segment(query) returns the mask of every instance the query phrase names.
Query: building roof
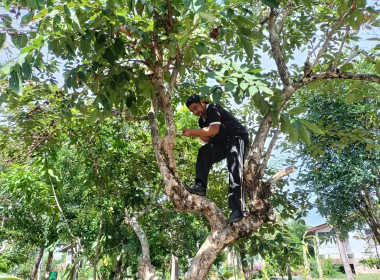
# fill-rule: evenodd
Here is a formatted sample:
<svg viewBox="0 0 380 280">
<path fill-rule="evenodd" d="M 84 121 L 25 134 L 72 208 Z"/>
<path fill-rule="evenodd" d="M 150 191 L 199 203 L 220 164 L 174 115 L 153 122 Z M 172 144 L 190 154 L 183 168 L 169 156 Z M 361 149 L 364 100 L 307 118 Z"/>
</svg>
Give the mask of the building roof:
<svg viewBox="0 0 380 280">
<path fill-rule="evenodd" d="M 309 233 L 314 232 L 320 229 L 325 228 L 329 226 L 327 223 L 326 223 L 319 225 L 311 228 L 306 231 Z"/>
</svg>

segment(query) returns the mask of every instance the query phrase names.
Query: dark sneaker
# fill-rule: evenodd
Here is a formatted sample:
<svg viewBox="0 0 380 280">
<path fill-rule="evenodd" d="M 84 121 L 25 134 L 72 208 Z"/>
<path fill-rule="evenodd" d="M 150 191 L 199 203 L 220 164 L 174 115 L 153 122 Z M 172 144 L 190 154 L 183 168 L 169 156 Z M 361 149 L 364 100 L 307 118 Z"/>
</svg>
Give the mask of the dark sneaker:
<svg viewBox="0 0 380 280">
<path fill-rule="evenodd" d="M 227 223 L 231 223 L 236 222 L 240 220 L 245 216 L 243 212 L 238 210 L 233 210 L 235 211 L 232 211 L 228 219 L 227 218 Z"/>
<path fill-rule="evenodd" d="M 190 186 L 185 185 L 185 189 L 189 192 L 193 194 L 195 194 L 201 196 L 206 196 L 206 189 L 203 185 L 202 183 L 198 182 L 194 184 L 192 184 L 194 185 L 190 187 Z"/>
</svg>

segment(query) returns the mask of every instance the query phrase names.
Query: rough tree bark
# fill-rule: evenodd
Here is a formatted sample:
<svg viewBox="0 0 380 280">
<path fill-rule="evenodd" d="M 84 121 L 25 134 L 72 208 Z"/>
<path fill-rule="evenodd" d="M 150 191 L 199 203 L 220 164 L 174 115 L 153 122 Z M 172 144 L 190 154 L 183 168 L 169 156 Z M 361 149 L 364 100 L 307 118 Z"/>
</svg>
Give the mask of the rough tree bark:
<svg viewBox="0 0 380 280">
<path fill-rule="evenodd" d="M 156 275 L 156 271 L 154 267 L 151 263 L 150 257 L 150 253 L 148 240 L 142 228 L 138 223 L 138 216 L 131 217 L 126 208 L 125 211 L 125 216 L 124 220 L 125 224 L 131 226 L 134 231 L 139 239 L 140 243 L 142 247 L 142 252 L 139 263 L 138 272 L 138 276 L 140 279 L 153 280 L 159 280 L 160 278 Z"/>
<path fill-rule="evenodd" d="M 36 277 L 39 269 L 40 263 L 41 265 L 41 261 L 43 257 L 45 249 L 43 248 L 42 247 L 39 251 L 38 255 L 36 259 L 35 264 L 32 271 L 30 278 L 30 280 L 34 280 Z"/>
<path fill-rule="evenodd" d="M 269 113 L 263 117 L 258 130 L 248 150 L 244 164 L 244 183 L 248 193 L 249 200 L 247 204 L 250 213 L 239 222 L 228 224 L 221 210 L 208 198 L 190 194 L 185 189 L 177 171 L 174 155 L 174 148 L 176 133 L 171 99 L 177 79 L 179 66 L 189 45 L 185 45 L 181 51 L 178 45 L 176 51 L 176 57 L 167 62 L 162 59 L 162 48 L 152 36 L 150 47 L 157 63 L 146 61 L 147 66 L 151 72 L 150 78 L 154 89 L 154 95 L 151 101 L 151 108 L 148 117 L 152 141 L 158 166 L 165 186 L 164 192 L 171 200 L 176 210 L 203 213 L 210 225 L 210 234 L 206 239 L 193 259 L 189 268 L 185 275 L 185 280 L 200 280 L 205 279 L 212 264 L 225 247 L 244 237 L 249 236 L 264 223 L 273 222 L 275 218 L 269 199 L 273 193 L 272 186 L 281 178 L 292 172 L 293 167 L 279 172 L 267 181 L 263 180 L 268 160 L 275 142 L 266 149 L 265 144 L 272 126 L 272 119 Z M 292 12 L 288 5 L 282 13 L 276 13 L 272 7 L 264 23 L 268 25 L 269 40 L 280 78 L 283 84 L 282 93 L 283 101 L 279 109 L 280 112 L 295 92 L 300 88 L 315 80 L 341 78 L 373 81 L 380 84 L 380 77 L 368 75 L 360 75 L 349 73 L 340 73 L 336 70 L 317 73 L 313 73 L 312 69 L 297 81 L 294 81 L 286 64 L 285 54 L 282 48 L 279 33 L 286 17 Z M 142 279 L 154 279 L 154 269 L 150 263 L 149 250 L 144 242 L 145 236 L 139 227 L 137 221 L 132 218 L 128 221 L 138 235 L 143 248 L 143 252 L 140 262 L 139 274 Z M 326 49 L 332 37 L 350 11 L 346 12 L 331 29 L 312 65 L 317 65 L 319 59 Z M 158 110 L 163 113 L 165 124 L 165 134 L 160 136 L 158 121 L 156 115 Z M 171 75 L 170 83 L 165 83 L 164 77 L 166 72 Z M 170 0 L 168 0 L 168 5 L 170 8 Z"/>
</svg>

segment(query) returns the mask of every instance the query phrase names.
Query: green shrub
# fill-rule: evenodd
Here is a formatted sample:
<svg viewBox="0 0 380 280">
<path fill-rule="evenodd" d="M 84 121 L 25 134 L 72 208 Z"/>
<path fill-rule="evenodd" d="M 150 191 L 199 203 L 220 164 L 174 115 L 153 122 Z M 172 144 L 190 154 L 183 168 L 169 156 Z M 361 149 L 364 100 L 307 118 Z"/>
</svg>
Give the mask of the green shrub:
<svg viewBox="0 0 380 280">
<path fill-rule="evenodd" d="M 378 258 L 374 257 L 372 258 L 364 259 L 359 261 L 360 263 L 361 264 L 366 267 L 371 268 L 380 268 L 380 260 Z"/>
</svg>

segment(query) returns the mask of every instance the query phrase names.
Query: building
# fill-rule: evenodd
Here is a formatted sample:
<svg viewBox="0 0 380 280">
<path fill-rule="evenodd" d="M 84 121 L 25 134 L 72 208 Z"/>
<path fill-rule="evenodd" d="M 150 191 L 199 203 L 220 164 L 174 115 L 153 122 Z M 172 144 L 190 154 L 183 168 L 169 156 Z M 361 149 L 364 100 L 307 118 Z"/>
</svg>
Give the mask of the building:
<svg viewBox="0 0 380 280">
<path fill-rule="evenodd" d="M 363 233 L 355 232 L 350 232 L 348 237 L 344 242 L 342 239 L 343 246 L 352 270 L 356 273 L 380 273 L 380 269 L 376 268 L 370 269 L 360 264 L 360 260 L 377 257 L 377 253 L 380 249 L 380 246 L 375 242 L 371 231 L 367 230 Z M 343 264 L 341 258 L 332 228 L 326 223 L 308 229 L 307 235 L 313 235 L 317 237 L 317 244 L 319 256 L 321 260 L 330 258 L 334 264 Z"/>
</svg>

